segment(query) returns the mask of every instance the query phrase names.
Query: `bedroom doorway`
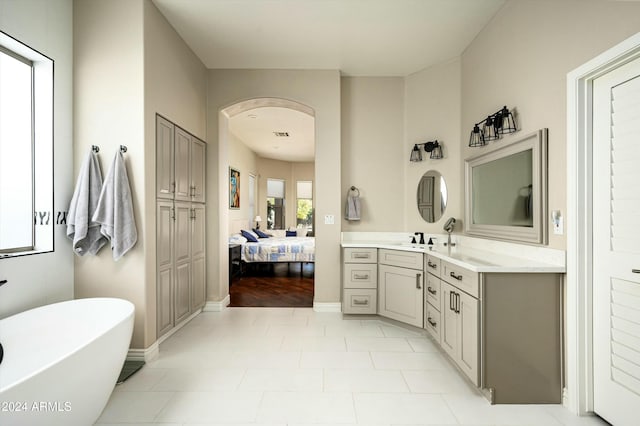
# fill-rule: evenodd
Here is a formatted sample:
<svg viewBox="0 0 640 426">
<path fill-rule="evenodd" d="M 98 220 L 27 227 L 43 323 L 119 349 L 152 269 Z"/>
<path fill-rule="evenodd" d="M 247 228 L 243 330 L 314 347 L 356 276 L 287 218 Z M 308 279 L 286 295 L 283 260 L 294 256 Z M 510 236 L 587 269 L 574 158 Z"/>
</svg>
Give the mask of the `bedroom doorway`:
<svg viewBox="0 0 640 426">
<path fill-rule="evenodd" d="M 228 262 L 230 307 L 313 307 L 315 270 L 315 239 L 313 227 L 315 167 L 315 116 L 311 108 L 293 101 L 273 98 L 261 98 L 236 103 L 224 109 L 221 114 L 222 128 L 226 128 L 226 141 L 228 156 L 227 172 L 234 175 L 234 203 L 231 204 L 232 186 L 230 181 L 228 196 L 220 199 L 229 201 L 229 205 L 223 207 L 228 211 L 226 227 L 228 236 Z"/>
</svg>

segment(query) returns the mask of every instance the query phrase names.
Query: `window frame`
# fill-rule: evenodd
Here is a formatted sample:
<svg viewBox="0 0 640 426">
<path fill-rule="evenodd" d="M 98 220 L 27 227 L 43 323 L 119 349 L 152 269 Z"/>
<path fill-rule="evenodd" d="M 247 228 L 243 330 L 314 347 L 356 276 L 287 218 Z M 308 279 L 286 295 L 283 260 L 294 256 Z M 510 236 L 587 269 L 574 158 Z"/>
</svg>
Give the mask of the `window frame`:
<svg viewBox="0 0 640 426">
<path fill-rule="evenodd" d="M 54 109 L 55 61 L 42 53 L 3 31 L 0 31 L 0 49 L 6 54 L 31 66 L 31 171 L 32 177 L 31 200 L 32 222 L 31 233 L 32 247 L 23 247 L 7 248 L 0 251 L 0 259 L 43 253 L 49 253 L 55 251 L 55 242 L 53 213 L 54 199 Z M 44 213 L 47 220 L 46 224 L 37 222 L 42 219 L 38 213 Z"/>
</svg>

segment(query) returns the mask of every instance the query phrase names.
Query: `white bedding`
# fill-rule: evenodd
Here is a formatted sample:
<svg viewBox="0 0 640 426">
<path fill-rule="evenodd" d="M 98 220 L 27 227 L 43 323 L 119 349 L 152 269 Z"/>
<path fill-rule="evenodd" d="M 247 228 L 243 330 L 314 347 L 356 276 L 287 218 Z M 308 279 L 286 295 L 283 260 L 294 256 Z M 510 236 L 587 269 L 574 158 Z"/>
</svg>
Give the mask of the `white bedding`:
<svg viewBox="0 0 640 426">
<path fill-rule="evenodd" d="M 242 260 L 246 262 L 315 262 L 315 237 L 272 237 L 260 239 L 256 242 L 247 242 L 242 245 Z"/>
</svg>

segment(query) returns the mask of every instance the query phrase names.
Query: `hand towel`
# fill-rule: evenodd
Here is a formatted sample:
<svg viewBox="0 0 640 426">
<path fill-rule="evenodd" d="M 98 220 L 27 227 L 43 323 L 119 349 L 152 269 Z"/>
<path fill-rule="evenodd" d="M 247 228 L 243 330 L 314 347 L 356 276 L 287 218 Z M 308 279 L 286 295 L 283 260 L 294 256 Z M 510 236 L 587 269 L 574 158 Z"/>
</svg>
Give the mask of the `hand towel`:
<svg viewBox="0 0 640 426">
<path fill-rule="evenodd" d="M 345 210 L 345 219 L 349 221 L 355 221 L 360 220 L 361 205 L 360 201 L 359 196 L 354 194 L 350 192 L 347 196 Z"/>
<path fill-rule="evenodd" d="M 94 256 L 108 240 L 100 233 L 100 225 L 91 219 L 97 207 L 103 181 L 97 156 L 91 148 L 82 164 L 68 211 L 67 235 L 73 242 L 73 250 L 79 256 L 83 256 L 88 253 Z"/>
<path fill-rule="evenodd" d="M 110 240 L 114 261 L 118 260 L 134 246 L 137 240 L 137 231 L 133 211 L 133 206 L 130 187 L 122 153 L 118 151 L 115 156 L 104 182 L 93 220 L 101 225 L 100 232 Z"/>
</svg>

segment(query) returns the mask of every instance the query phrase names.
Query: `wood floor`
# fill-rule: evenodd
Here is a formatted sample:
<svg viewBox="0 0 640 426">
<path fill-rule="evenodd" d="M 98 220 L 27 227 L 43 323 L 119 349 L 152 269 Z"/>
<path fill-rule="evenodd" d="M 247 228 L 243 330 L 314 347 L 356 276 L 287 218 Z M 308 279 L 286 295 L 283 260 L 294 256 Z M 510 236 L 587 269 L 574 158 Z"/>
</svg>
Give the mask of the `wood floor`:
<svg viewBox="0 0 640 426">
<path fill-rule="evenodd" d="M 234 280 L 230 288 L 230 307 L 312 307 L 314 291 L 314 263 L 303 264 L 302 277 L 299 263 L 293 263 L 289 265 L 285 264 L 262 264 L 247 268 L 242 276 Z"/>
</svg>

